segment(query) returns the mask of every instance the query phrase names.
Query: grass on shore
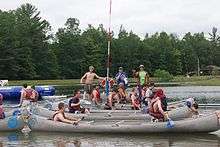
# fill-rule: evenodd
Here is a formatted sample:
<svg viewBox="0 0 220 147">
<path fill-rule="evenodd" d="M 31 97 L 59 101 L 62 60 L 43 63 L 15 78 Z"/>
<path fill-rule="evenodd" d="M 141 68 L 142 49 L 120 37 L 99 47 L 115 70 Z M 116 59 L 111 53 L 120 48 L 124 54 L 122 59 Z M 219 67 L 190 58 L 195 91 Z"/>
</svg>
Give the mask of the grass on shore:
<svg viewBox="0 0 220 147">
<path fill-rule="evenodd" d="M 181 76 L 177 76 L 169 83 L 179 83 L 177 84 L 182 85 L 207 86 L 220 86 L 220 77 L 204 76 L 196 77 L 198 76 L 189 77 L 189 78 Z M 79 84 L 80 80 L 78 79 L 67 79 L 63 80 L 23 80 L 9 81 L 9 85 L 11 86 L 18 85 L 22 85 L 25 83 L 27 83 L 29 85 L 54 85 L 67 86 L 71 86 Z M 129 80 L 131 83 L 135 81 L 133 79 L 129 79 Z M 153 81 L 157 82 L 157 80 L 156 78 L 152 78 Z"/>
</svg>

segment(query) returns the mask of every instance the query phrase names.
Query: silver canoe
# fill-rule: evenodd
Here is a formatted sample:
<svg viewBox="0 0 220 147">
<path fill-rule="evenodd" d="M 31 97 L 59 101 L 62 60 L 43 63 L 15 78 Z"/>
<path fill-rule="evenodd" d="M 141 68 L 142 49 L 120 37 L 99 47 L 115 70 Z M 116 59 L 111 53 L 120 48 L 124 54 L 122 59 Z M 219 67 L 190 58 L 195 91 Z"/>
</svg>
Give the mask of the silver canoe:
<svg viewBox="0 0 220 147">
<path fill-rule="evenodd" d="M 109 112 L 103 113 L 99 113 L 81 114 L 76 114 L 66 113 L 65 112 L 66 116 L 71 117 L 80 118 L 84 116 L 85 118 L 85 120 L 150 120 L 151 118 L 151 116 L 147 114 L 143 114 L 139 112 L 138 113 L 134 111 L 132 112 L 120 112 L 122 113 L 107 111 Z M 173 120 L 179 120 L 185 118 L 191 117 L 192 115 L 192 114 L 191 110 L 187 107 L 181 107 L 172 110 L 168 112 L 169 117 Z M 45 117 L 50 118 L 53 116 L 54 112 L 42 107 L 39 106 L 32 109 L 34 114 L 36 114 Z"/>
<path fill-rule="evenodd" d="M 104 121 L 85 122 L 81 122 L 77 125 L 68 124 L 60 122 L 55 122 L 51 120 L 47 120 L 45 117 L 37 116 L 37 115 L 32 117 L 35 117 L 35 122 L 33 126 L 31 127 L 32 131 L 58 132 L 64 132 L 85 133 L 165 133 L 169 132 L 176 133 L 191 133 L 208 132 L 212 132 L 216 131 L 220 129 L 220 121 L 218 115 L 214 113 L 212 114 L 194 119 L 193 118 L 179 121 L 174 121 L 174 125 L 172 128 L 168 127 L 167 126 L 167 122 L 156 122 L 150 123 L 152 122 L 134 121 L 124 121 L 114 122 Z"/>
</svg>

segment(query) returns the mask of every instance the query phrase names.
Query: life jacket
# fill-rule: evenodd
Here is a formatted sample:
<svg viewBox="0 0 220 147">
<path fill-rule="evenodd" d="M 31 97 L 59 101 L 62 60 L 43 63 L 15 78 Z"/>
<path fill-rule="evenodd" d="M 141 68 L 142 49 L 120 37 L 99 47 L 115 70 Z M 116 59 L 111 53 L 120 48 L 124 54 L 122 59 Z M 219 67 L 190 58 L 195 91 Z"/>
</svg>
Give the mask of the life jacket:
<svg viewBox="0 0 220 147">
<path fill-rule="evenodd" d="M 101 86 L 104 87 L 106 86 L 106 79 L 105 79 L 101 81 Z M 114 84 L 115 83 L 113 79 L 109 79 L 111 80 L 109 82 L 111 88 Z"/>
<path fill-rule="evenodd" d="M 100 91 L 96 89 L 95 90 L 95 96 L 92 91 L 92 98 L 95 98 L 99 101 L 101 101 Z"/>
<path fill-rule="evenodd" d="M 25 89 L 26 95 L 25 99 L 26 97 L 26 99 L 30 99 L 33 93 L 33 89 Z"/>
<path fill-rule="evenodd" d="M 159 97 L 161 101 L 162 100 L 166 98 L 166 97 L 162 89 L 157 89 L 155 95 L 154 93 L 154 98 L 155 98 Z"/>
</svg>

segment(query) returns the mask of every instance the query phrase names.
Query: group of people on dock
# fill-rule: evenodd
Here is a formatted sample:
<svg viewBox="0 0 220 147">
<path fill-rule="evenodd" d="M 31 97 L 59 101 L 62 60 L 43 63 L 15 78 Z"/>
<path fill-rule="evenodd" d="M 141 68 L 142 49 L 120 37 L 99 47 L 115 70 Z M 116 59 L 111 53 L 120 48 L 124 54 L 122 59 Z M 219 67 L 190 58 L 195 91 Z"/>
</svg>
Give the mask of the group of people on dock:
<svg viewBox="0 0 220 147">
<path fill-rule="evenodd" d="M 135 78 L 136 85 L 131 89 L 129 93 L 127 91 L 129 85 L 128 78 L 127 74 L 123 71 L 123 67 L 119 67 L 119 70 L 115 77 L 115 80 L 109 78 L 110 87 L 110 91 L 103 109 L 111 110 L 116 109 L 117 104 L 131 104 L 131 109 L 135 110 L 139 110 L 143 108 L 146 112 L 144 113 L 148 113 L 156 120 L 167 120 L 168 118 L 166 111 L 167 111 L 167 98 L 164 92 L 161 88 L 156 88 L 154 83 L 150 80 L 149 75 L 144 69 L 144 65 L 139 65 L 139 71 L 132 70 L 134 80 Z M 94 66 L 89 66 L 89 72 L 85 73 L 80 81 L 84 86 L 84 91 L 83 98 L 85 99 L 86 97 L 97 105 L 101 105 L 104 100 L 103 100 L 101 96 L 100 87 L 105 88 L 107 79 L 103 77 L 98 76 L 94 71 Z M 38 92 L 31 87 L 24 83 L 21 93 L 20 107 L 24 107 L 27 106 L 31 103 L 37 101 L 39 96 Z M 75 89 L 73 95 L 70 99 L 68 104 L 68 108 L 70 113 L 90 113 L 89 108 L 85 108 L 81 106 L 80 100 L 82 96 L 79 89 Z M 58 104 L 58 111 L 54 112 L 53 119 L 55 121 L 59 121 L 67 123 L 76 124 L 83 118 L 79 119 L 71 118 L 66 117 L 64 113 L 66 109 L 66 105 L 62 102 Z M 193 111 L 197 112 L 198 106 L 199 105 L 191 98 L 186 100 L 186 105 Z M 3 97 L 0 93 L 0 119 L 4 119 L 4 112 L 2 106 Z M 94 85 L 94 80 L 96 78 L 100 81 L 98 85 Z"/>
</svg>

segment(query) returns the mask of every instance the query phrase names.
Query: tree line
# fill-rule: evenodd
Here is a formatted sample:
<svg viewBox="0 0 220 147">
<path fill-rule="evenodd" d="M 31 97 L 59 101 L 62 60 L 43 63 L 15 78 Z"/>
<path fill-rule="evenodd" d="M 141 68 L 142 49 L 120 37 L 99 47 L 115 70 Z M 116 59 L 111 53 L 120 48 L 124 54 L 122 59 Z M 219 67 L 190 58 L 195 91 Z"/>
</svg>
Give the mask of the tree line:
<svg viewBox="0 0 220 147">
<path fill-rule="evenodd" d="M 59 28 L 56 33 L 51 33 L 51 27 L 48 21 L 40 17 L 40 13 L 35 6 L 27 3 L 22 5 L 15 10 L 5 11 L 0 11 L 0 79 L 58 79 L 80 78 L 88 69 L 90 65 L 94 66 L 98 74 L 103 76 L 106 74 L 108 33 L 101 23 L 98 27 L 90 25 L 84 30 L 80 29 L 80 21 L 76 18 L 67 18 L 64 28 Z M 113 76 L 121 65 L 130 76 L 132 74 L 131 70 L 136 68 L 141 64 L 145 65 L 147 71 L 152 75 L 158 69 L 165 70 L 174 75 L 184 75 L 197 69 L 197 63 L 199 58 L 201 68 L 210 65 L 220 66 L 220 39 L 217 30 L 214 26 L 208 37 L 202 32 L 193 34 L 188 32 L 181 38 L 174 34 L 169 34 L 165 32 L 156 33 L 152 35 L 146 34 L 143 39 L 131 31 L 126 31 L 122 25 L 117 36 L 111 33 L 111 67 L 110 72 Z"/>
</svg>

